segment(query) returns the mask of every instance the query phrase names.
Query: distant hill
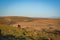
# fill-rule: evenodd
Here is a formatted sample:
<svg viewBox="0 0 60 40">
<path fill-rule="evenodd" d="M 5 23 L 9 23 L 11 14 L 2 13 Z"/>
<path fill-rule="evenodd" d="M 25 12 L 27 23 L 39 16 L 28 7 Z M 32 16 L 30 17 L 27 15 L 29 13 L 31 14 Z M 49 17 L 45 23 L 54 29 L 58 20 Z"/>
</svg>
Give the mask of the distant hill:
<svg viewBox="0 0 60 40">
<path fill-rule="evenodd" d="M 6 16 L 4 17 L 0 17 L 0 24 L 9 24 L 10 22 L 10 24 L 14 23 L 13 24 L 17 22 L 26 22 L 23 20 L 27 20 L 28 21 L 32 19 L 27 17 L 23 17 L 13 16 Z M 11 23 L 11 22 L 12 22 L 12 23 Z"/>
<path fill-rule="evenodd" d="M 27 27 L 40 30 L 41 29 L 45 29 L 43 28 L 48 29 L 56 29 L 60 30 L 60 19 L 50 18 L 32 18 L 28 17 L 16 16 L 6 16 L 4 17 L 0 17 L 0 24 L 4 24 L 14 26 L 12 27 L 16 27 L 18 24 L 21 25 L 22 28 L 27 28 Z"/>
</svg>

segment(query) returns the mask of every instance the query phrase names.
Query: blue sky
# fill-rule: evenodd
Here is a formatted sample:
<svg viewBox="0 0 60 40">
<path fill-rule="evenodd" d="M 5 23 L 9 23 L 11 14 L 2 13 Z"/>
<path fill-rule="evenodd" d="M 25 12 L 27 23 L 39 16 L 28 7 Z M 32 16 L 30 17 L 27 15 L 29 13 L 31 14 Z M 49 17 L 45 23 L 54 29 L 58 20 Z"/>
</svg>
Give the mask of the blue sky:
<svg viewBox="0 0 60 40">
<path fill-rule="evenodd" d="M 24 16 L 33 17 L 37 17 L 50 18 L 60 18 L 60 1 L 58 0 L 0 0 L 0 16 Z"/>
</svg>

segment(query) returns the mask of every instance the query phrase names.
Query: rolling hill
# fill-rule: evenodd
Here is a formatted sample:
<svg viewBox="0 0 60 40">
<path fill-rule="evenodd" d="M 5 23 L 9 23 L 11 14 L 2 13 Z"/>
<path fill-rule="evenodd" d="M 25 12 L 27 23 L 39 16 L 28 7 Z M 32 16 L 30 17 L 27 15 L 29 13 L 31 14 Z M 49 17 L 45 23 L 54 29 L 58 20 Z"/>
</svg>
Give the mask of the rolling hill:
<svg viewBox="0 0 60 40">
<path fill-rule="evenodd" d="M 28 17 L 16 16 L 7 16 L 3 17 L 0 17 L 0 24 L 4 24 L 9 25 L 15 27 L 17 27 L 18 23 L 21 27 L 21 28 L 25 28 L 29 29 L 27 28 L 31 29 L 35 29 L 39 30 L 44 29 L 50 30 L 51 29 L 52 30 L 57 29 L 55 30 L 60 30 L 60 19 L 50 18 L 32 18 Z"/>
</svg>

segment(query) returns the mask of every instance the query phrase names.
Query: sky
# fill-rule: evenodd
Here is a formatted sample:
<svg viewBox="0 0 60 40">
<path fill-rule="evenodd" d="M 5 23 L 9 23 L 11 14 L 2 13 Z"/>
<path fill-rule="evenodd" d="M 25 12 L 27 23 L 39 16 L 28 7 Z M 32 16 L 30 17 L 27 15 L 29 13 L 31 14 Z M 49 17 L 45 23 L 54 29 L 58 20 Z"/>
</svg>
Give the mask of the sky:
<svg viewBox="0 0 60 40">
<path fill-rule="evenodd" d="M 37 17 L 50 18 L 60 18 L 60 0 L 0 0 L 0 16 L 20 16 L 33 17 Z"/>
</svg>

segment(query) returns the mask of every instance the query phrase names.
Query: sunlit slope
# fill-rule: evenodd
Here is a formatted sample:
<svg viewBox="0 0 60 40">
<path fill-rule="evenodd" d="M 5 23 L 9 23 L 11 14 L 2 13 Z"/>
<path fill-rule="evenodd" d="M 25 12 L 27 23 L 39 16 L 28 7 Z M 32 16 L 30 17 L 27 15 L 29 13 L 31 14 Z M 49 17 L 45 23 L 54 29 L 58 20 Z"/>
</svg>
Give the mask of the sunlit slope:
<svg viewBox="0 0 60 40">
<path fill-rule="evenodd" d="M 58 19 L 54 18 L 33 18 L 27 17 L 15 16 L 7 16 L 3 17 L 0 17 L 0 24 L 11 25 L 13 28 L 13 26 L 16 27 L 18 23 L 20 25 L 22 25 L 20 26 L 24 28 L 25 27 L 30 27 L 35 29 L 39 29 L 43 28 L 48 29 L 51 27 L 54 29 L 56 29 L 60 30 L 60 19 L 56 18 Z"/>
<path fill-rule="evenodd" d="M 23 30 L 19 28 L 11 27 L 7 25 L 2 24 L 4 25 L 0 24 L 0 30 L 1 30 L 3 35 L 13 35 L 18 36 L 22 35 Z"/>
<path fill-rule="evenodd" d="M 11 27 L 7 25 L 3 24 L 0 24 L 0 29 L 2 34 L 5 35 L 14 35 L 16 37 L 22 36 L 26 38 L 28 36 L 30 36 L 36 40 L 40 37 L 51 38 L 55 40 L 60 40 L 60 31 L 56 30 L 58 31 L 45 31 L 45 29 L 42 29 L 42 31 L 35 30 L 31 30 L 31 31 L 21 28 Z"/>
</svg>

